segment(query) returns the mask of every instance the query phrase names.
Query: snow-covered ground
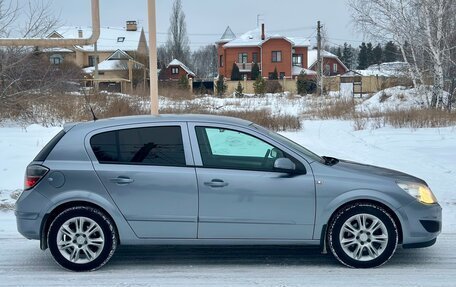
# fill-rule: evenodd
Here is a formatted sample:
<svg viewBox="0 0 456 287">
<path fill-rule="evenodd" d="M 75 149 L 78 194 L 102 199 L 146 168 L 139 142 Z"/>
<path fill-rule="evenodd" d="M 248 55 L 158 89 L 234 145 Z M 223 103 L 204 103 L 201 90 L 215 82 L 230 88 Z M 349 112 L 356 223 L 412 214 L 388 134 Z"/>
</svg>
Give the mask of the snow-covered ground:
<svg viewBox="0 0 456 287">
<path fill-rule="evenodd" d="M 378 92 L 373 95 L 370 98 L 358 105 L 357 110 L 364 112 L 378 112 L 391 111 L 415 109 L 426 108 L 430 106 L 432 95 L 432 87 L 428 86 L 422 86 L 418 88 L 409 88 L 402 86 L 395 86 L 397 87 L 388 88 Z M 442 100 L 445 105 L 449 94 L 445 92 Z"/>
<path fill-rule="evenodd" d="M 282 134 L 320 154 L 382 166 L 406 172 L 425 179 L 434 191 L 444 210 L 443 233 L 434 247 L 421 250 L 399 250 L 390 262 L 382 268 L 371 270 L 353 270 L 342 267 L 329 256 L 321 256 L 317 250 L 303 248 L 277 247 L 246 248 L 240 247 L 122 247 L 109 264 L 95 273 L 79 274 L 64 272 L 54 263 L 48 251 L 44 253 L 39 250 L 38 242 L 25 240 L 16 231 L 14 214 L 9 208 L 13 205 L 18 192 L 22 187 L 25 167 L 48 141 L 58 132 L 61 128 L 46 128 L 36 125 L 24 129 L 12 126 L 0 128 L 0 209 L 0 261 L 0 285 L 69 286 L 99 285 L 112 286 L 305 286 L 387 286 L 456 286 L 456 250 L 453 245 L 456 240 L 456 192 L 454 188 L 456 181 L 456 127 L 425 129 L 396 129 L 388 127 L 372 130 L 353 131 L 353 123 L 349 121 L 331 120 L 305 120 L 301 131 Z"/>
</svg>

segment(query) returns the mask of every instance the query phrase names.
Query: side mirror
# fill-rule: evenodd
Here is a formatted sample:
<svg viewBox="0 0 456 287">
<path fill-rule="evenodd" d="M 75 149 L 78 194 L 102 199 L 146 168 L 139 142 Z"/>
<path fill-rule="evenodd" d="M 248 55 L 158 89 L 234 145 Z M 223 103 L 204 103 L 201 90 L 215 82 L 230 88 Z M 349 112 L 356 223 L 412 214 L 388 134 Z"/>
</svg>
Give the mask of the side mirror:
<svg viewBox="0 0 456 287">
<path fill-rule="evenodd" d="M 288 158 L 279 158 L 275 160 L 274 164 L 274 168 L 280 171 L 288 172 L 290 173 L 295 171 L 296 169 L 296 165 Z"/>
</svg>

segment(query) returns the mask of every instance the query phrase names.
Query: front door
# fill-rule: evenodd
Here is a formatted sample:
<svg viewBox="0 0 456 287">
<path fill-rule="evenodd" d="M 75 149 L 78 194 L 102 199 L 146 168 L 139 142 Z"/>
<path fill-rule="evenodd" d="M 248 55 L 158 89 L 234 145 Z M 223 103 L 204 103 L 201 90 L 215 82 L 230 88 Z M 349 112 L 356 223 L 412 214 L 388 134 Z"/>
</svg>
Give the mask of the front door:
<svg viewBox="0 0 456 287">
<path fill-rule="evenodd" d="M 248 129 L 208 124 L 206 125 L 190 124 L 189 129 L 194 152 L 199 191 L 199 213 L 198 238 L 205 239 L 270 239 L 301 240 L 312 239 L 315 213 L 315 189 L 313 175 L 304 160 L 298 160 L 260 134 Z M 296 164 L 298 173 L 292 175 L 274 170 L 274 161 L 281 157 L 288 157 Z"/>
<path fill-rule="evenodd" d="M 173 123 L 161 125 L 150 124 L 146 126 L 108 130 L 96 133 L 89 140 L 87 145 L 94 163 L 94 167 L 99 177 L 120 210 L 138 237 L 143 238 L 197 238 L 197 230 L 198 193 L 195 170 L 193 163 L 186 124 Z"/>
</svg>

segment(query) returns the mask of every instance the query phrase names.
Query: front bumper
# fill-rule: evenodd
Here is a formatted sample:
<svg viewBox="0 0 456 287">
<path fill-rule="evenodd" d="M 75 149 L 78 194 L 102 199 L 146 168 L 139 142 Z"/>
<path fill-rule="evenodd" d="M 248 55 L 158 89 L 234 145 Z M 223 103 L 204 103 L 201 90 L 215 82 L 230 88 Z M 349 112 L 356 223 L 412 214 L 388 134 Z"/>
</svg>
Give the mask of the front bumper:
<svg viewBox="0 0 456 287">
<path fill-rule="evenodd" d="M 15 210 L 16 220 L 18 232 L 28 239 L 34 239 L 39 240 L 40 238 L 41 225 L 43 220 L 43 207 L 48 206 L 50 202 L 49 200 L 38 192 L 33 190 L 24 191 L 19 198 L 16 203 Z"/>
<path fill-rule="evenodd" d="M 399 216 L 401 221 L 403 238 L 402 243 L 404 248 L 418 248 L 431 246 L 435 243 L 437 236 L 441 233 L 442 221 L 442 207 L 438 204 L 426 205 L 417 201 L 413 201 L 397 210 Z"/>
</svg>

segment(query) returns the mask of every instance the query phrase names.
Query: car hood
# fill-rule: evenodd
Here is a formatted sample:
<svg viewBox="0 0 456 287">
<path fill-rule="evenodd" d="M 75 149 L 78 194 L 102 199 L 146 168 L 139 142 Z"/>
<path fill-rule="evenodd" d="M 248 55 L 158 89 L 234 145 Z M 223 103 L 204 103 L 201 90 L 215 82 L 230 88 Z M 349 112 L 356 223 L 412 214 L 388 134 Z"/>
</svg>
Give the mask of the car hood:
<svg viewBox="0 0 456 287">
<path fill-rule="evenodd" d="M 398 181 L 414 182 L 419 183 L 426 184 L 426 182 L 414 176 L 398 171 L 380 167 L 349 161 L 344 160 L 340 160 L 337 164 L 333 165 L 332 168 L 347 172 L 354 173 L 358 175 L 372 176 L 376 176 L 391 179 Z"/>
</svg>

